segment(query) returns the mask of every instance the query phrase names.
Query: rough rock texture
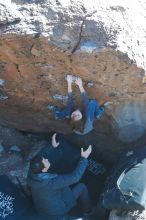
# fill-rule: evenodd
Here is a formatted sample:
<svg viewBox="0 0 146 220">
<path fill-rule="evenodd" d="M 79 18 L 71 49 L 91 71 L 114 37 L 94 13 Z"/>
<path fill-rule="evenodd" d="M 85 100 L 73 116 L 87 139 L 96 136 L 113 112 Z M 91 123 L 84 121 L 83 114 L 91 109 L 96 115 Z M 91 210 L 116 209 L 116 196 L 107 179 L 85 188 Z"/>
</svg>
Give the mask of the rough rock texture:
<svg viewBox="0 0 146 220">
<path fill-rule="evenodd" d="M 129 212 L 126 216 L 120 217 L 117 215 L 115 210 L 111 211 L 109 218 L 109 220 L 145 220 L 146 218 L 146 211 L 141 212 L 137 211 L 131 212 L 132 213 Z"/>
<path fill-rule="evenodd" d="M 23 185 L 26 185 L 26 179 L 28 171 L 29 165 L 29 161 L 36 155 L 39 150 L 45 146 L 46 146 L 48 136 L 46 137 L 38 135 L 31 134 L 17 131 L 17 130 L 0 126 L 0 142 L 3 147 L 3 151 L 0 154 L 0 175 L 4 174 L 8 175 L 13 182 L 17 184 L 18 184 L 16 177 L 18 177 Z"/>
<path fill-rule="evenodd" d="M 56 121 L 53 120 L 51 112 L 47 107 L 50 104 L 64 106 L 66 101 L 66 83 L 64 79 L 68 72 L 82 77 L 85 83 L 85 88 L 91 98 L 97 98 L 101 104 L 107 100 L 113 101 L 113 105 L 108 110 L 100 125 L 99 121 L 95 123 L 95 129 L 105 135 L 114 132 L 116 138 L 126 142 L 134 141 L 141 137 L 145 134 L 146 126 L 146 88 L 142 81 L 145 72 L 146 50 L 146 30 L 145 26 L 146 20 L 145 15 L 146 5 L 145 1 L 137 0 L 128 3 L 120 0 L 116 1 L 84 1 L 80 0 L 76 1 L 66 0 L 47 1 L 41 0 L 13 0 L 12 4 L 0 3 L 0 107 L 0 124 L 26 131 L 41 132 L 46 132 L 50 130 L 54 130 L 66 133 L 71 131 L 67 122 Z M 80 101 L 79 92 L 75 89 L 78 102 Z"/>
</svg>

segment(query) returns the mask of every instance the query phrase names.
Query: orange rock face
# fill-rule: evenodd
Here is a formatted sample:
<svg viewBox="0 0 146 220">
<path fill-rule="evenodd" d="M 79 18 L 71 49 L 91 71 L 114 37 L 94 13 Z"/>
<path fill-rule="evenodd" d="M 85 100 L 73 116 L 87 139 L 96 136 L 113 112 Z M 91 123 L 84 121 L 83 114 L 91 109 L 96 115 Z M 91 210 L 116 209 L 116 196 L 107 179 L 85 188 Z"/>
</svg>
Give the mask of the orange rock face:
<svg viewBox="0 0 146 220">
<path fill-rule="evenodd" d="M 51 111 L 47 109 L 48 104 L 56 105 L 63 107 L 65 104 L 64 98 L 67 94 L 67 85 L 64 77 L 69 73 L 82 77 L 86 89 L 90 98 L 97 98 L 101 104 L 106 101 L 109 100 L 113 102 L 113 107 L 107 112 L 117 121 L 119 128 L 121 123 L 118 122 L 119 116 L 122 111 L 122 106 L 126 103 L 139 101 L 140 103 L 146 100 L 145 86 L 142 82 L 142 69 L 137 68 L 128 58 L 110 48 L 101 49 L 98 53 L 87 53 L 77 52 L 73 54 L 49 44 L 47 39 L 43 37 L 36 37 L 26 36 L 10 35 L 3 35 L 0 39 L 0 77 L 1 81 L 0 90 L 0 124 L 12 127 L 22 130 L 41 132 L 46 132 L 50 130 L 56 130 L 65 132 L 65 133 L 70 131 L 67 123 L 63 124 L 66 126 L 62 128 L 61 121 L 55 121 L 53 120 Z M 78 90 L 74 86 L 77 102 L 80 102 L 80 95 Z M 59 99 L 55 99 L 55 95 L 59 95 Z"/>
<path fill-rule="evenodd" d="M 88 93 L 90 98 L 97 98 L 100 104 L 106 101 L 111 101 L 114 103 L 107 109 L 104 120 L 111 129 L 115 133 L 117 138 L 125 142 L 130 142 L 136 140 L 145 134 L 146 126 L 146 96 L 145 73 L 146 61 L 145 14 L 145 3 L 137 0 L 133 3 L 120 1 L 118 5 L 114 0 L 102 3 L 99 0 L 90 2 L 81 0 L 72 2 L 63 0 L 57 1 L 48 0 L 44 1 L 36 0 L 32 1 L 28 0 L 14 0 L 0 3 L 0 124 L 27 131 L 46 132 L 50 130 L 54 130 L 66 133 L 71 131 L 68 122 L 63 122 L 63 127 L 61 121 L 54 121 L 51 110 L 48 109 L 48 105 L 56 105 L 64 108 L 66 102 L 67 88 L 65 77 L 68 73 L 82 77 L 84 82 L 84 86 Z M 78 89 L 74 86 L 77 101 L 80 105 L 80 97 Z M 96 132 L 100 126 L 98 121 L 95 125 Z"/>
</svg>

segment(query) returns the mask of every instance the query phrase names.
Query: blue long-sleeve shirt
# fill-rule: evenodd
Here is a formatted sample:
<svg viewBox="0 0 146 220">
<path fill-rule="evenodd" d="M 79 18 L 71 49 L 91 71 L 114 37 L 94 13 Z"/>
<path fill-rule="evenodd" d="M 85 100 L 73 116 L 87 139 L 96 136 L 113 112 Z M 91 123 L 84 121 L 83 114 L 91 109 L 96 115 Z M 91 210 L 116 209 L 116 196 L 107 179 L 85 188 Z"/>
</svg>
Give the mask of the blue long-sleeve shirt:
<svg viewBox="0 0 146 220">
<path fill-rule="evenodd" d="M 83 106 L 84 107 L 83 112 L 85 119 L 84 127 L 82 132 L 78 131 L 79 130 L 74 129 L 74 132 L 80 135 L 83 135 L 89 133 L 93 128 L 93 122 L 94 118 L 91 113 L 92 113 L 92 103 L 91 99 L 90 101 L 86 92 L 82 92 L 84 93 L 81 93 L 82 98 Z"/>
<path fill-rule="evenodd" d="M 76 133 L 82 135 L 89 133 L 93 128 L 93 123 L 94 119 L 100 112 L 100 108 L 98 104 L 97 100 L 93 99 L 94 100 L 89 100 L 88 96 L 86 92 L 82 92 L 84 93 L 81 93 L 83 105 L 83 110 L 82 110 L 84 117 L 85 122 L 84 124 L 84 128 L 82 132 L 75 130 L 73 131 Z M 71 92 L 72 93 L 68 93 L 68 97 L 67 104 L 66 108 L 62 111 L 58 111 L 58 115 L 57 113 L 58 118 L 62 119 L 66 118 L 70 118 L 73 111 L 75 110 L 74 101 L 73 93 Z"/>
</svg>

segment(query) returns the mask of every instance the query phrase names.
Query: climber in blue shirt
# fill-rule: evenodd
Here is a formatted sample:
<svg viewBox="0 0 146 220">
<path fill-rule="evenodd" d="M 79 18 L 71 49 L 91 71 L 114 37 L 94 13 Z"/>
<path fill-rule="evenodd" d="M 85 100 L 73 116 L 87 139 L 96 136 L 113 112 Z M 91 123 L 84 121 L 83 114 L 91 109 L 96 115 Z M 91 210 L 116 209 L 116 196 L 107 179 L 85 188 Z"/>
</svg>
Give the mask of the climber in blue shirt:
<svg viewBox="0 0 146 220">
<path fill-rule="evenodd" d="M 63 119 L 67 118 L 71 120 L 71 124 L 74 132 L 80 135 L 84 135 L 90 132 L 93 128 L 93 122 L 95 118 L 99 119 L 103 114 L 105 112 L 105 108 L 104 106 L 100 107 L 97 100 L 95 99 L 89 99 L 87 94 L 83 86 L 82 79 L 78 77 L 73 77 L 72 75 L 68 75 L 66 78 L 68 85 L 68 96 L 67 105 L 64 110 L 62 110 L 57 107 L 54 108 L 54 113 L 55 119 Z M 78 86 L 81 93 L 83 105 L 83 109 L 75 108 L 73 95 L 72 88 L 72 84 L 74 80 L 76 82 L 74 83 Z M 80 127 L 78 125 L 79 125 L 83 127 L 79 130 L 78 128 Z M 79 122 L 83 121 L 82 122 L 82 123 Z"/>
</svg>

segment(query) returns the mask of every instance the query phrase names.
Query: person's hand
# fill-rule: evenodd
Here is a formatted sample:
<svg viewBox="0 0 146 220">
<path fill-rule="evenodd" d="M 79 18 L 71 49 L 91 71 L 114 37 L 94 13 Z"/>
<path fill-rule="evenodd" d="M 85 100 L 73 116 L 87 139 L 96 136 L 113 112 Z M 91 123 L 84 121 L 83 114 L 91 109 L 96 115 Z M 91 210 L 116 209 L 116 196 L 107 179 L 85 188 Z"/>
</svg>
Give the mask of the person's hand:
<svg viewBox="0 0 146 220">
<path fill-rule="evenodd" d="M 59 147 L 57 146 L 61 143 L 57 142 L 56 141 L 56 134 L 57 133 L 53 134 L 52 139 L 52 145 L 54 148 Z"/>
<path fill-rule="evenodd" d="M 82 85 L 82 79 L 79 77 L 77 77 L 76 81 L 75 79 L 75 84 L 79 86 L 80 88 Z"/>
<path fill-rule="evenodd" d="M 66 79 L 68 83 L 72 83 L 73 79 L 72 81 L 72 75 L 67 75 Z"/>
<path fill-rule="evenodd" d="M 93 146 L 89 145 L 88 149 L 84 151 L 82 147 L 81 150 L 81 156 L 87 159 L 91 153 L 92 151 L 92 147 Z"/>
</svg>

